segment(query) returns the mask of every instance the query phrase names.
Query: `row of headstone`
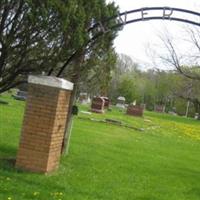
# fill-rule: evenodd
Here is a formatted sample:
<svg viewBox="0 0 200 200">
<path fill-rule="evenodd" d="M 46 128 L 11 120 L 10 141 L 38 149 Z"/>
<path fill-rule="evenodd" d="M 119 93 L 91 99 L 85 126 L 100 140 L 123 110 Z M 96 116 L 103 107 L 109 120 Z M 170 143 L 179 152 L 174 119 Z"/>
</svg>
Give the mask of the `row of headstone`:
<svg viewBox="0 0 200 200">
<path fill-rule="evenodd" d="M 129 115 L 142 117 L 145 109 L 146 109 L 146 104 L 136 105 L 136 101 L 129 105 L 127 105 L 125 101 L 126 101 L 125 97 L 121 96 L 120 95 L 117 99 L 116 107 L 123 109 L 127 108 L 127 109 L 126 113 Z M 110 101 L 108 97 L 95 97 L 92 99 L 91 106 L 91 111 L 93 112 L 100 113 L 104 113 L 106 108 L 107 109 L 108 109 L 110 104 Z M 88 99 L 87 93 L 81 93 L 79 98 L 79 102 L 87 104 L 91 102 Z M 155 105 L 154 107 L 154 111 L 162 113 L 165 112 L 165 106 L 163 105 Z"/>
<path fill-rule="evenodd" d="M 125 98 L 121 96 L 117 98 L 117 102 L 116 107 L 123 109 L 127 108 L 126 113 L 128 115 L 133 116 L 142 117 L 145 109 L 146 109 L 146 104 L 136 105 L 136 101 L 129 105 L 125 104 Z M 91 110 L 93 112 L 100 113 L 104 113 L 106 108 L 107 109 L 108 109 L 110 104 L 110 101 L 108 97 L 95 97 L 92 99 Z M 155 105 L 154 107 L 154 111 L 156 112 L 163 113 L 165 112 L 165 106 L 163 105 Z M 195 116 L 195 119 L 199 119 L 199 115 L 198 112 Z M 171 114 L 176 115 L 176 113 L 175 111 L 168 113 Z"/>
<path fill-rule="evenodd" d="M 92 99 L 91 110 L 92 112 L 99 113 L 104 113 L 105 109 L 108 109 L 110 104 L 110 101 L 108 97 L 95 97 Z M 143 115 L 144 110 L 144 106 L 140 106 L 131 104 L 127 107 L 127 112 L 125 112 L 129 115 L 142 117 Z M 124 97 L 120 97 L 119 99 L 118 97 L 118 101 L 116 105 L 119 108 L 125 108 L 125 99 Z"/>
<path fill-rule="evenodd" d="M 140 105 L 142 106 L 136 105 L 136 101 L 135 100 L 132 104 L 128 105 L 124 102 L 126 101 L 125 97 L 121 96 L 120 95 L 117 99 L 117 102 L 116 107 L 125 109 L 126 107 L 127 109 L 126 114 L 133 116 L 143 117 L 141 116 L 143 116 L 144 108 L 145 110 L 145 105 Z"/>
<path fill-rule="evenodd" d="M 91 111 L 98 113 L 104 113 L 104 109 L 108 109 L 110 104 L 110 101 L 108 97 L 94 97 L 92 100 L 91 107 Z M 120 97 L 117 98 L 117 102 L 116 107 L 121 108 L 125 108 L 125 98 L 120 96 Z"/>
<path fill-rule="evenodd" d="M 146 109 L 146 104 L 137 105 L 135 104 L 130 104 L 127 109 L 127 114 L 129 115 L 138 116 L 142 117 L 143 115 L 144 110 Z M 163 105 L 155 105 L 154 107 L 154 111 L 157 112 L 161 113 L 165 112 L 165 106 Z"/>
</svg>

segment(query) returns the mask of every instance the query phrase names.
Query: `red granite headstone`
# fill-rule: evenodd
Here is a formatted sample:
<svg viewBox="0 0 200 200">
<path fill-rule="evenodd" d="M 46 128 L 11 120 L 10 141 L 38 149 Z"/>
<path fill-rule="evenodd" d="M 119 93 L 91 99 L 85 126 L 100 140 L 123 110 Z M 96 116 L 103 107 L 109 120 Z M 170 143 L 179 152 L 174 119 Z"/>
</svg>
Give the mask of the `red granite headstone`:
<svg viewBox="0 0 200 200">
<path fill-rule="evenodd" d="M 127 109 L 127 114 L 129 115 L 141 117 L 143 116 L 143 111 L 144 111 L 143 107 L 136 105 L 129 105 Z"/>
<path fill-rule="evenodd" d="M 105 100 L 101 97 L 95 97 L 92 99 L 91 110 L 93 112 L 100 113 L 104 113 L 104 108 Z"/>
</svg>

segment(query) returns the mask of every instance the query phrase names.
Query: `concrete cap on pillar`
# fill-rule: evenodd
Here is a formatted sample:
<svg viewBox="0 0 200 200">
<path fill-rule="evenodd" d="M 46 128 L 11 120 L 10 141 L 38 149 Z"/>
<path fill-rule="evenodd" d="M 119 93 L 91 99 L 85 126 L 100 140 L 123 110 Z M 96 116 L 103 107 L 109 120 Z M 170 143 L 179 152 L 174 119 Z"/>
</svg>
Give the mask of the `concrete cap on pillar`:
<svg viewBox="0 0 200 200">
<path fill-rule="evenodd" d="M 73 90 L 73 83 L 61 78 L 54 77 L 50 76 L 36 75 L 38 76 L 33 75 L 29 75 L 28 79 L 28 83 L 42 85 L 52 87 L 68 90 Z"/>
</svg>

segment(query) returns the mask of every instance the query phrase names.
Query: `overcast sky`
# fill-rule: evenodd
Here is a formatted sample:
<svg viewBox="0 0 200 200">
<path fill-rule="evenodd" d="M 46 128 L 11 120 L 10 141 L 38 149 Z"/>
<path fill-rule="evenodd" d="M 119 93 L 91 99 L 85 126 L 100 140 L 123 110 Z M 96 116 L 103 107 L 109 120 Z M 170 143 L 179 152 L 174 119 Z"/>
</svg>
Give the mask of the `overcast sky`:
<svg viewBox="0 0 200 200">
<path fill-rule="evenodd" d="M 193 26 L 183 23 L 179 22 L 169 21 L 159 20 L 161 21 L 152 21 L 140 22 L 131 24 L 124 27 L 122 31 L 120 31 L 118 36 L 115 41 L 115 47 L 117 52 L 126 54 L 130 56 L 137 62 L 143 63 L 146 68 L 153 67 L 151 56 L 148 55 L 152 53 L 150 50 L 152 48 L 159 52 L 163 52 L 162 44 L 158 36 L 163 34 L 167 30 L 172 34 L 174 38 L 178 40 L 185 37 L 184 29 L 189 26 L 189 28 Z M 175 7 L 189 9 L 195 11 L 200 12 L 200 0 L 136 0 L 107 0 L 110 1 L 114 1 L 119 7 L 121 12 L 144 7 L 160 6 Z M 177 46 L 181 49 L 187 50 L 189 48 L 188 44 L 182 42 L 177 42 Z M 188 18 L 188 15 L 183 15 L 182 17 Z M 160 17 L 162 14 L 162 12 L 157 13 Z"/>
</svg>

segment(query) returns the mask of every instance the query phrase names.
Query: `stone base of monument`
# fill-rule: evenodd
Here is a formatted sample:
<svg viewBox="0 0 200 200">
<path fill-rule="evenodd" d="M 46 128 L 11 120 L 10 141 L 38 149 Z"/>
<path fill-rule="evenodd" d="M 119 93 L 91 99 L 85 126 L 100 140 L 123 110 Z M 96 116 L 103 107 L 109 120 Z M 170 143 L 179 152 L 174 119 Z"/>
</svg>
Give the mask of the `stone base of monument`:
<svg viewBox="0 0 200 200">
<path fill-rule="evenodd" d="M 127 109 L 127 114 L 133 116 L 142 117 L 143 115 L 143 111 L 144 111 L 143 107 L 135 105 L 129 105 Z"/>
</svg>

